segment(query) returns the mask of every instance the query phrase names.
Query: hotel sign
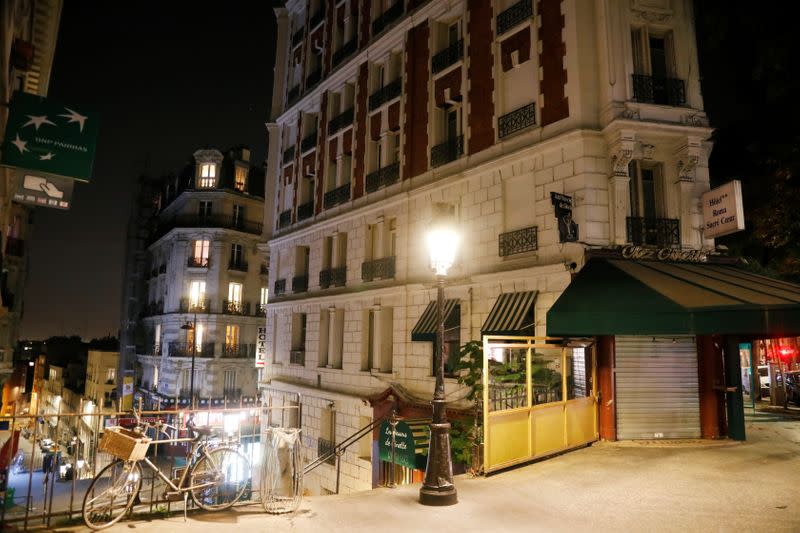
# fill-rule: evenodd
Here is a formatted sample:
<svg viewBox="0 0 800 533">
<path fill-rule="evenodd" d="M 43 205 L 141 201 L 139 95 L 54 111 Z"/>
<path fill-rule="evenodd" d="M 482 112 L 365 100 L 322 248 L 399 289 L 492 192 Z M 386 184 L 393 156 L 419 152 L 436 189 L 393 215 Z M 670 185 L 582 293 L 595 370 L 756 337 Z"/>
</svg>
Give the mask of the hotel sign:
<svg viewBox="0 0 800 533">
<path fill-rule="evenodd" d="M 258 327 L 255 357 L 255 368 L 262 368 L 266 366 L 267 328 L 262 326 Z"/>
<path fill-rule="evenodd" d="M 705 238 L 716 238 L 743 230 L 745 226 L 741 186 L 741 182 L 736 179 L 724 185 L 708 191 L 703 194 L 701 200 L 703 216 L 703 234 Z"/>
</svg>

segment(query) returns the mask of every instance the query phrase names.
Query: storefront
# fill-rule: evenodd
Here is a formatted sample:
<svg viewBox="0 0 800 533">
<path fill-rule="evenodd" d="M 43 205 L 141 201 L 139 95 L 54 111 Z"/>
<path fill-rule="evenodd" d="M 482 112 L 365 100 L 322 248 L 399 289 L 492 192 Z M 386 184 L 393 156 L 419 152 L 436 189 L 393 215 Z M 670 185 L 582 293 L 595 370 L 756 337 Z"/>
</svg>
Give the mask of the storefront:
<svg viewBox="0 0 800 533">
<path fill-rule="evenodd" d="M 745 439 L 740 346 L 762 338 L 796 335 L 800 332 L 800 286 L 750 273 L 733 265 L 731 260 L 718 261 L 697 251 L 687 254 L 640 250 L 637 259 L 608 255 L 591 257 L 550 309 L 547 316 L 547 331 L 550 335 L 592 337 L 597 339 L 597 384 L 600 397 L 600 437 L 613 440 L 622 439 L 716 438 L 727 436 L 740 440 Z"/>
</svg>

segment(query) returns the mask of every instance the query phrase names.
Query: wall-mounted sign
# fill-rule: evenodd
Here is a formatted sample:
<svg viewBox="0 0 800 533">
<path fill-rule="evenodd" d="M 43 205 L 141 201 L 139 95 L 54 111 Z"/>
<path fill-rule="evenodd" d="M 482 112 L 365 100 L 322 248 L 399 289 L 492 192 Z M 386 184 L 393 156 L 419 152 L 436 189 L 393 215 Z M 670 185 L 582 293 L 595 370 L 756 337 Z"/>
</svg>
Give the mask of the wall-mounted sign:
<svg viewBox="0 0 800 533">
<path fill-rule="evenodd" d="M 17 91 L 11 101 L 0 165 L 48 174 L 88 182 L 91 176 L 98 130 L 98 119 L 97 114 L 62 105 L 39 96 Z"/>
<path fill-rule="evenodd" d="M 13 201 L 23 204 L 67 210 L 70 208 L 74 181 L 63 177 L 41 173 L 29 173 L 29 171 L 15 170 L 17 186 L 13 196 Z"/>
<path fill-rule="evenodd" d="M 556 217 L 558 222 L 559 238 L 559 242 L 577 242 L 578 238 L 578 224 L 573 221 L 572 214 L 572 209 L 573 205 L 571 196 L 560 194 L 555 192 L 551 192 L 551 200 L 554 207 Z"/>
<path fill-rule="evenodd" d="M 266 366 L 266 359 L 267 355 L 266 351 L 267 341 L 267 328 L 262 326 L 258 328 L 255 358 L 255 368 L 262 368 Z"/>
<path fill-rule="evenodd" d="M 742 194 L 740 181 L 734 180 L 724 185 L 705 192 L 701 198 L 703 217 L 703 234 L 705 238 L 714 238 L 730 234 L 745 229 Z"/>
<path fill-rule="evenodd" d="M 412 431 L 410 427 L 406 422 L 398 421 L 394 429 L 394 463 L 413 469 L 417 468 L 415 453 L 415 444 Z M 389 420 L 385 420 L 380 427 L 380 433 L 378 442 L 381 461 L 392 462 L 392 427 Z"/>
<path fill-rule="evenodd" d="M 653 246 L 626 245 L 586 250 L 587 257 L 600 257 L 614 259 L 621 259 L 660 261 L 706 263 L 734 264 L 739 260 L 731 257 L 726 257 L 712 250 L 685 250 L 673 248 L 660 248 Z"/>
</svg>

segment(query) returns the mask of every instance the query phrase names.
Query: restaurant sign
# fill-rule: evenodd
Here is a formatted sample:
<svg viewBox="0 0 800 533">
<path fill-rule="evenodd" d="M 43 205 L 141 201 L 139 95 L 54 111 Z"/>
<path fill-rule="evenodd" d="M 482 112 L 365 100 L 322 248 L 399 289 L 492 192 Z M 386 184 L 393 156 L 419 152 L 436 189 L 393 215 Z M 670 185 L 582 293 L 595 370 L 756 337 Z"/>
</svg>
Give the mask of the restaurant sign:
<svg viewBox="0 0 800 533">
<path fill-rule="evenodd" d="M 734 180 L 724 185 L 705 192 L 701 198 L 703 217 L 703 236 L 710 239 L 734 233 L 745 229 L 742 194 L 740 181 Z"/>
<path fill-rule="evenodd" d="M 413 469 L 417 468 L 415 454 L 415 444 L 412 431 L 409 425 L 405 422 L 401 421 L 397 421 L 394 430 L 394 463 L 409 468 Z M 379 446 L 379 453 L 381 461 L 392 462 L 392 424 L 390 420 L 386 420 L 380 425 Z"/>
</svg>

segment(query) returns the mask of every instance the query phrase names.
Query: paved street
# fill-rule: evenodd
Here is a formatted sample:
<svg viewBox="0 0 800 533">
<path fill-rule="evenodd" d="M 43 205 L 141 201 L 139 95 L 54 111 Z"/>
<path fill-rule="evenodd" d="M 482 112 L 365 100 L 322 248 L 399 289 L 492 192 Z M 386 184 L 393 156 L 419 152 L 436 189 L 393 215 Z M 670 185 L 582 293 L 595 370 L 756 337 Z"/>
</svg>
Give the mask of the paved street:
<svg viewBox="0 0 800 533">
<path fill-rule="evenodd" d="M 391 531 L 714 531 L 758 531 L 785 532 L 800 531 L 800 501 L 797 491 L 800 468 L 800 418 L 763 411 L 747 417 L 748 443 L 724 441 L 598 443 L 591 447 L 485 478 L 457 477 L 460 504 L 446 508 L 427 508 L 416 503 L 418 485 L 357 494 L 306 498 L 298 512 L 282 516 L 266 515 L 256 506 L 242 507 L 228 513 L 194 513 L 186 524 L 181 516 L 149 521 L 127 521 L 108 530 L 114 532 L 137 530 L 149 533 L 174 532 L 218 532 L 221 527 L 235 526 L 239 532 L 276 531 L 310 532 Z M 59 531 L 85 531 L 83 527 L 59 528 Z"/>
</svg>

